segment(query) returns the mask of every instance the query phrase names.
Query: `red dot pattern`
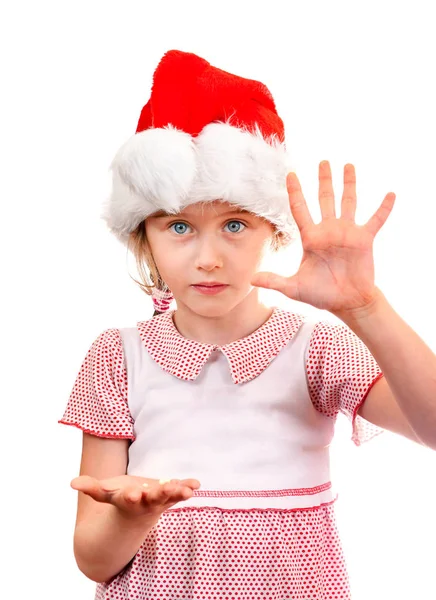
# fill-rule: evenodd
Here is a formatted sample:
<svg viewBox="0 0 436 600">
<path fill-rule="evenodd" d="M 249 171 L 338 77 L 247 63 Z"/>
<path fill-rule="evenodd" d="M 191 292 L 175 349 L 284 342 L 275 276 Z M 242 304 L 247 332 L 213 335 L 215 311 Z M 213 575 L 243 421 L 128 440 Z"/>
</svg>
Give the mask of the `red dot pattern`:
<svg viewBox="0 0 436 600">
<path fill-rule="evenodd" d="M 125 365 L 121 336 L 118 329 L 109 329 L 102 332 L 92 344 L 87 353 L 77 376 L 66 408 L 63 417 L 57 423 L 75 426 L 86 432 L 100 437 L 136 439 L 133 430 L 134 422 L 128 407 L 127 396 L 127 373 Z"/>
<path fill-rule="evenodd" d="M 351 599 L 349 580 L 332 504 L 306 510 L 228 510 L 212 508 L 188 508 L 163 513 L 158 523 L 149 533 L 135 556 L 123 571 L 107 582 L 97 584 L 95 600 L 171 599 L 220 600 L 242 599 L 283 600 L 347 600 Z"/>
<path fill-rule="evenodd" d="M 316 409 L 327 416 L 335 418 L 339 411 L 347 416 L 352 424 L 352 441 L 358 446 L 385 431 L 364 419 L 356 413 L 366 398 L 371 387 L 383 374 L 374 358 L 360 338 L 346 325 L 330 323 L 326 321 L 319 321 L 312 332 L 307 358 L 306 369 L 308 381 L 308 387 L 312 401 Z"/>
<path fill-rule="evenodd" d="M 117 575 L 108 582 L 97 584 L 95 600 L 117 600 L 159 598 L 178 599 L 268 599 L 321 600 L 350 598 L 349 580 L 334 514 L 334 503 L 308 509 L 224 509 L 213 507 L 184 507 L 166 511 L 147 536 L 132 561 Z M 376 362 L 360 339 L 346 326 L 321 321 L 315 324 L 307 349 L 306 371 L 310 396 L 316 409 L 332 419 L 342 411 L 352 422 L 352 439 L 357 445 L 384 431 L 363 420 L 357 413 L 371 386 L 382 374 Z M 184 338 L 175 327 L 171 311 L 137 324 L 137 329 L 149 353 L 162 368 L 179 379 L 192 380 L 198 376 L 213 350 L 221 350 L 227 356 L 234 383 L 242 383 L 258 376 L 296 333 L 305 319 L 299 315 L 276 308 L 268 321 L 251 335 L 224 346 L 205 344 Z M 89 349 L 78 374 L 61 422 L 102 437 L 135 439 L 133 419 L 128 409 L 127 376 L 120 331 L 110 328 L 100 334 Z"/>
<path fill-rule="evenodd" d="M 186 338 L 179 333 L 172 318 L 175 311 L 168 311 L 149 320 L 136 323 L 141 338 L 147 350 L 154 360 L 166 371 L 183 380 L 194 380 L 199 374 L 214 350 L 219 350 L 227 357 L 233 382 L 237 384 L 244 383 L 253 379 L 263 372 L 281 350 L 294 336 L 305 319 L 297 314 L 275 307 L 269 319 L 260 327 L 250 335 L 225 345 L 218 345 L 202 343 Z"/>
</svg>

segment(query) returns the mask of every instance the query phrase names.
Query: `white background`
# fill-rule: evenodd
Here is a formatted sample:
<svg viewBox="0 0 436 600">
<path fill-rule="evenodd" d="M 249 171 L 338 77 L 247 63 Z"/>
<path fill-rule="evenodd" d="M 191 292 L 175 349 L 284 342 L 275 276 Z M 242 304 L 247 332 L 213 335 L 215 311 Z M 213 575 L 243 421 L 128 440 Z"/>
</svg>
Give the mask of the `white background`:
<svg viewBox="0 0 436 600">
<path fill-rule="evenodd" d="M 98 216 L 109 185 L 108 165 L 120 145 L 134 133 L 140 110 L 148 99 L 153 71 L 164 52 L 173 48 L 196 53 L 225 70 L 266 83 L 286 124 L 287 143 L 311 213 L 319 223 L 317 164 L 326 158 L 331 163 L 337 202 L 342 194 L 343 167 L 348 161 L 356 166 L 358 199 L 356 222 L 364 224 L 390 190 L 398 195 L 393 212 L 375 239 L 376 282 L 394 308 L 435 351 L 436 345 L 434 259 L 436 95 L 434 81 L 436 48 L 432 2 L 343 1 L 295 2 L 131 2 L 127 1 L 23 2 L 4 3 L 0 16 L 0 47 L 2 60 L 1 125 L 2 203 L 3 341 L 2 537 L 5 598 L 92 599 L 95 585 L 77 569 L 72 550 L 77 494 L 68 484 L 79 473 L 81 431 L 58 423 L 85 353 L 98 334 L 106 328 L 130 326 L 152 315 L 151 302 L 129 278 L 137 275 L 122 246 L 110 234 Z M 340 419 L 332 451 L 333 475 L 340 493 L 337 512 L 356 600 L 434 598 L 436 453 L 389 433 L 357 449 L 350 440 L 351 429 L 346 418 Z M 281 297 L 277 292 L 266 292 L 272 303 L 335 321 L 333 315 Z M 299 240 L 275 268 L 282 273 L 295 274 L 302 256 Z"/>
</svg>

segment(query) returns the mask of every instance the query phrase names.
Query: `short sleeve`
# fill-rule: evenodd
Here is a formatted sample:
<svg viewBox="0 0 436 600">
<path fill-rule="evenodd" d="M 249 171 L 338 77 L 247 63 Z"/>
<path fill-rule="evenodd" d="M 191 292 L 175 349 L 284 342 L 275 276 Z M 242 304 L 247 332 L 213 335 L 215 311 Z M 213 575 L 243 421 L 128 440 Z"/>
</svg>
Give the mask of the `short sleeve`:
<svg viewBox="0 0 436 600">
<path fill-rule="evenodd" d="M 362 418 L 357 412 L 365 400 L 372 386 L 383 374 L 379 366 L 366 346 L 358 336 L 346 325 L 330 323 L 326 321 L 320 321 L 315 325 L 310 338 L 306 361 L 306 369 L 309 391 L 312 402 L 316 409 L 327 416 L 335 418 L 339 412 L 345 414 L 350 421 L 352 428 L 351 440 L 358 446 L 384 432 L 384 430 Z"/>
<path fill-rule="evenodd" d="M 102 332 L 93 343 L 87 353 L 77 376 L 63 416 L 57 423 L 76 426 L 86 432 L 100 437 L 111 438 L 122 438 L 135 439 L 133 428 L 134 421 L 129 411 L 127 397 L 127 376 L 122 342 L 120 333 L 118 329 L 109 329 Z"/>
</svg>

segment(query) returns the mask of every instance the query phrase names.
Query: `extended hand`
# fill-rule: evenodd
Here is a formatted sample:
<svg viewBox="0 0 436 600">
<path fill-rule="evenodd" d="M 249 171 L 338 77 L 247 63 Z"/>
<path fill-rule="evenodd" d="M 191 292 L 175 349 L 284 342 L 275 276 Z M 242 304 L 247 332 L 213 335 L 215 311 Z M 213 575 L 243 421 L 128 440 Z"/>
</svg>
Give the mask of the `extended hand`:
<svg viewBox="0 0 436 600">
<path fill-rule="evenodd" d="M 159 480 L 127 475 L 122 475 L 102 480 L 92 477 L 83 475 L 73 479 L 70 484 L 72 488 L 84 492 L 98 502 L 113 504 L 127 516 L 138 516 L 154 514 L 159 517 L 162 512 L 180 501 L 189 499 L 192 495 L 192 491 L 200 487 L 200 483 L 197 479 L 171 480 L 165 483 L 160 483 Z"/>
<path fill-rule="evenodd" d="M 396 195 L 391 192 L 387 194 L 379 208 L 364 226 L 360 226 L 355 223 L 356 200 L 356 181 L 354 165 L 348 163 L 344 168 L 344 187 L 340 218 L 336 218 L 335 204 L 330 165 L 328 161 L 322 161 L 319 166 L 319 199 L 323 221 L 314 225 L 295 172 L 287 175 L 287 186 L 292 214 L 300 231 L 303 249 L 303 256 L 298 272 L 293 276 L 285 277 L 272 273 L 256 273 L 251 281 L 252 285 L 280 291 L 288 297 L 334 313 L 356 311 L 369 305 L 376 299 L 378 291 L 374 283 L 373 241 L 376 235 L 387 219 L 393 207 Z"/>
</svg>

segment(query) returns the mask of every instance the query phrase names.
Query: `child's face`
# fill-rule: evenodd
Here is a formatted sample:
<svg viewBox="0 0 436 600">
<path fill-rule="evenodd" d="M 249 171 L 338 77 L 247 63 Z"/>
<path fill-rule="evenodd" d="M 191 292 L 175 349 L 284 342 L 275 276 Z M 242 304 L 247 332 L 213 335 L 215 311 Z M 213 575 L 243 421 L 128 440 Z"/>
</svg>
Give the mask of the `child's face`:
<svg viewBox="0 0 436 600">
<path fill-rule="evenodd" d="M 147 238 L 156 264 L 161 276 L 172 292 L 178 304 L 181 302 L 198 314 L 213 316 L 224 314 L 241 302 L 254 288 L 250 283 L 253 274 L 261 269 L 262 260 L 269 248 L 274 229 L 272 224 L 231 204 L 218 201 L 192 204 L 176 215 L 169 215 L 159 212 L 147 218 L 145 225 Z M 204 282 L 218 282 L 228 285 L 223 291 L 213 295 L 205 295 L 192 286 Z"/>
</svg>

